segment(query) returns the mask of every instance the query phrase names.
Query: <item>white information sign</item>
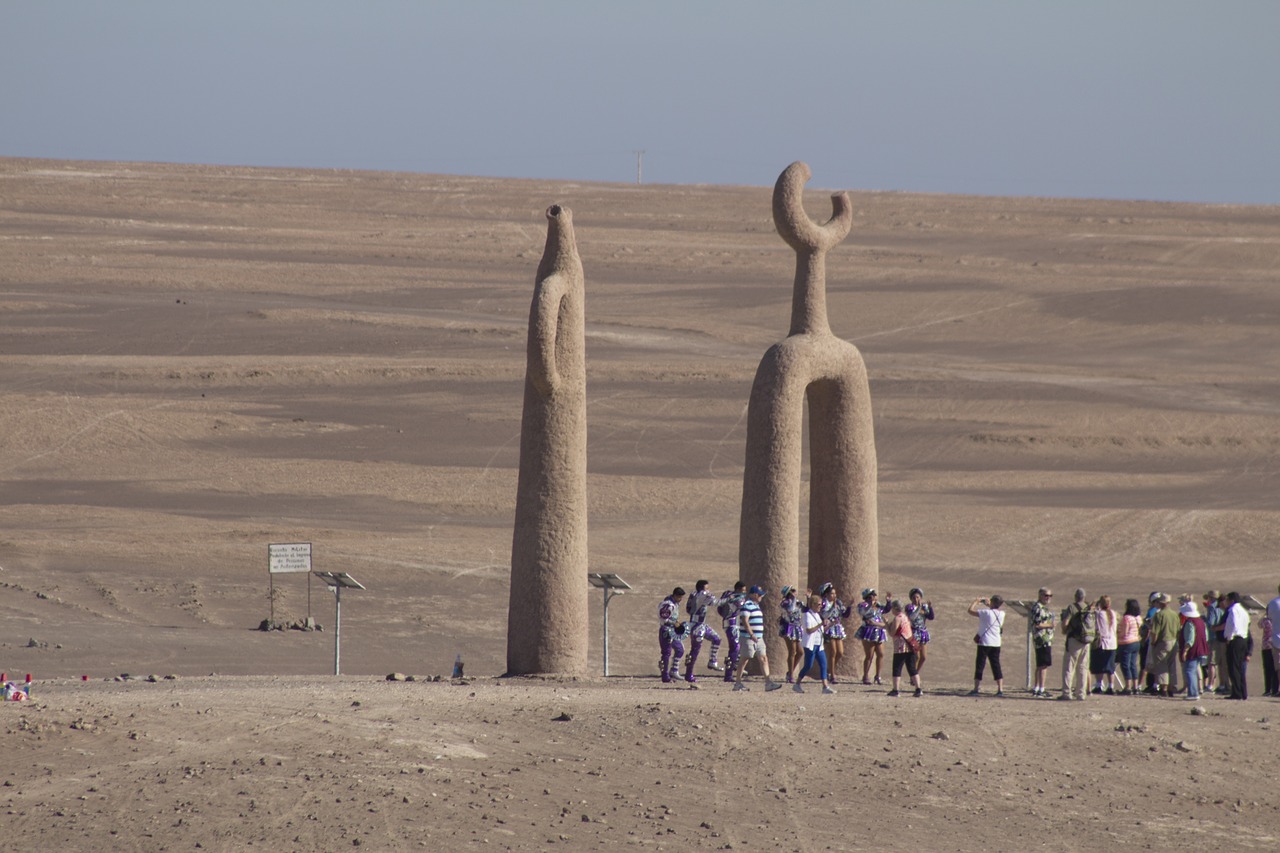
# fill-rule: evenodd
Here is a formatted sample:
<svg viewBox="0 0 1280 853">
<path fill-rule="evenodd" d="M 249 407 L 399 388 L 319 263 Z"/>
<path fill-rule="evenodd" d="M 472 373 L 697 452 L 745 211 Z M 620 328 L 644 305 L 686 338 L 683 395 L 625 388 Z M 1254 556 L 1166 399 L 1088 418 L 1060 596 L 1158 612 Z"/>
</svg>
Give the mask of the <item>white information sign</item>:
<svg viewBox="0 0 1280 853">
<path fill-rule="evenodd" d="M 311 543 L 296 543 L 292 544 L 268 544 L 269 568 L 269 573 L 292 573 L 311 572 L 312 568 L 311 557 Z"/>
</svg>

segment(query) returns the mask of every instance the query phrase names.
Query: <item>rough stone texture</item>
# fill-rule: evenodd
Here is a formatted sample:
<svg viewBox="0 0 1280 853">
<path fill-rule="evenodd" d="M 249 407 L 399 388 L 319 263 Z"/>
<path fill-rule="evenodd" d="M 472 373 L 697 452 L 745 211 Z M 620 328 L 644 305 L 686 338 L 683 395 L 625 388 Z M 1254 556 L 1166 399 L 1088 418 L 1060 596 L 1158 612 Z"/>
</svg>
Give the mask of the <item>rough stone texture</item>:
<svg viewBox="0 0 1280 853">
<path fill-rule="evenodd" d="M 518 486 L 512 552 L 506 671 L 511 675 L 540 674 L 582 674 L 586 672 L 588 635 L 587 570 L 586 419 L 583 273 L 575 242 L 570 209 L 556 204 L 547 210 L 548 230 L 544 253 L 538 269 L 530 316 Z"/>
<path fill-rule="evenodd" d="M 852 222 L 852 207 L 846 192 L 832 195 L 833 217 L 820 227 L 802 210 L 801 195 L 811 173 L 806 164 L 796 161 L 780 174 L 773 193 L 773 216 L 778 233 L 796 251 L 797 261 L 789 337 L 769 349 L 759 365 L 750 397 L 741 522 L 739 562 L 742 580 L 768 589 L 764 604 L 767 626 L 776 625 L 780 587 L 785 584 L 816 589 L 822 582 L 834 582 L 845 602 L 855 600 L 860 589 L 878 584 L 878 540 L 876 510 L 876 458 L 869 388 L 865 365 L 857 347 L 832 335 L 826 316 L 825 254 L 847 236 Z M 810 413 L 810 483 L 808 580 L 799 582 L 799 529 L 804 403 L 807 396 Z M 769 631 L 769 659 L 785 661 L 784 645 L 773 630 Z M 853 655 L 842 668 L 851 671 Z"/>
</svg>

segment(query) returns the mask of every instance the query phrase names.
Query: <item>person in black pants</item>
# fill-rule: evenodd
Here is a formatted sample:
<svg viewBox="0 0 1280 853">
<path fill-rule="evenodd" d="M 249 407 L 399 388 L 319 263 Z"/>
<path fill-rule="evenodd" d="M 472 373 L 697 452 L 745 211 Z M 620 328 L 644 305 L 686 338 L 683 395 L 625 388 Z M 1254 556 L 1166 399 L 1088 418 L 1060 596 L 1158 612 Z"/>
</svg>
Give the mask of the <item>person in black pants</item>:
<svg viewBox="0 0 1280 853">
<path fill-rule="evenodd" d="M 974 639 L 977 646 L 975 666 L 974 688 L 969 695 L 978 695 L 986 664 L 989 660 L 997 689 L 995 696 L 1003 697 L 1003 675 L 1000 661 L 1001 643 L 1001 636 L 1005 614 L 1002 609 L 1003 599 L 998 595 L 994 595 L 987 599 L 974 600 L 967 612 L 979 619 L 979 627 Z"/>
<path fill-rule="evenodd" d="M 1227 597 L 1228 605 L 1227 612 L 1223 622 L 1223 636 L 1226 643 L 1226 656 L 1230 690 L 1229 699 L 1247 700 L 1247 667 L 1252 651 L 1252 639 L 1249 629 L 1249 620 L 1237 592 L 1230 592 Z"/>
</svg>

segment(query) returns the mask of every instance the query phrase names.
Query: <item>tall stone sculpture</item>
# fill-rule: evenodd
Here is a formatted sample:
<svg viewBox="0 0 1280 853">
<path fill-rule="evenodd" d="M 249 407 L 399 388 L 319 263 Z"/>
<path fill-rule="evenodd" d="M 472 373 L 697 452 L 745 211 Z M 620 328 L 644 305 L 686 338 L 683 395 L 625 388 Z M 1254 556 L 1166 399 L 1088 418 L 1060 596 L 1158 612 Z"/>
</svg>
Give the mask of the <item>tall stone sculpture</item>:
<svg viewBox="0 0 1280 853">
<path fill-rule="evenodd" d="M 587 663 L 587 570 L 586 417 L 583 272 L 574 237 L 571 210 L 555 204 L 547 210 L 548 230 L 544 252 L 538 268 L 529 324 L 519 472 L 512 554 L 508 627 L 507 674 L 514 675 L 543 673 L 571 675 L 585 672 Z"/>
<path fill-rule="evenodd" d="M 852 205 L 846 192 L 832 195 L 832 219 L 819 227 L 802 208 L 802 189 L 812 174 L 806 164 L 796 161 L 780 174 L 773 193 L 773 216 L 778 233 L 797 253 L 790 335 L 767 351 L 757 370 L 749 402 L 739 556 L 741 579 L 770 591 L 765 601 L 766 625 L 776 624 L 780 587 L 784 584 L 815 589 L 825 582 L 835 583 L 845 603 L 857 602 L 860 589 L 878 584 L 877 468 L 869 387 L 864 361 L 855 346 L 832 335 L 826 313 L 825 255 L 846 237 L 852 225 Z M 799 519 L 804 402 L 809 404 L 810 470 L 809 545 L 807 583 L 799 583 Z M 772 660 L 785 660 L 782 640 L 771 630 L 768 651 Z"/>
</svg>

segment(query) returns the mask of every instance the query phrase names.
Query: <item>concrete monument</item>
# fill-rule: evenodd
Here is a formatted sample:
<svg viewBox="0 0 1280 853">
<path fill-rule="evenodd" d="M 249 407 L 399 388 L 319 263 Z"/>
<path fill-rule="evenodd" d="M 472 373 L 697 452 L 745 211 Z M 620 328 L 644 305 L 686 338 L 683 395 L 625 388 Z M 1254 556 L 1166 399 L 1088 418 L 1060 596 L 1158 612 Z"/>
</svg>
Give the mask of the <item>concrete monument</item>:
<svg viewBox="0 0 1280 853">
<path fill-rule="evenodd" d="M 581 674 L 586 671 L 588 630 L 585 347 L 584 340 L 584 276 L 575 241 L 570 209 L 555 204 L 547 210 L 548 230 L 544 252 L 537 273 L 529 324 L 519 472 L 512 554 L 508 625 L 507 674 Z"/>
<path fill-rule="evenodd" d="M 796 161 L 780 174 L 773 193 L 773 216 L 778 232 L 797 255 L 790 335 L 767 351 L 757 370 L 749 402 L 739 555 L 741 579 L 765 588 L 766 625 L 776 625 L 780 587 L 785 584 L 813 589 L 830 580 L 845 601 L 857 600 L 860 589 L 878 585 L 877 468 L 869 387 L 865 364 L 856 347 L 831 333 L 826 312 L 825 255 L 846 237 L 852 225 L 852 205 L 846 192 L 832 195 L 833 217 L 821 226 L 813 222 L 802 208 L 802 191 L 811 174 L 806 164 Z M 809 406 L 810 474 L 808 581 L 799 582 L 799 530 L 804 402 Z M 769 657 L 783 660 L 783 641 L 770 630 Z"/>
</svg>

